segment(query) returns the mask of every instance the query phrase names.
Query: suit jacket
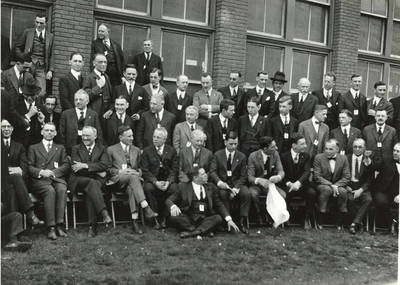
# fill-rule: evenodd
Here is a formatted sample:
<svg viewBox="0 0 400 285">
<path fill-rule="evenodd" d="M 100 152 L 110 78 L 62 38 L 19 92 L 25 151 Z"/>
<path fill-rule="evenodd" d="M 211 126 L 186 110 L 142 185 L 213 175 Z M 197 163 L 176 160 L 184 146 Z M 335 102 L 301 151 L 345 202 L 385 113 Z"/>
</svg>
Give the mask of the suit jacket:
<svg viewBox="0 0 400 285">
<path fill-rule="evenodd" d="M 52 147 L 48 153 L 41 141 L 40 143 L 30 146 L 28 150 L 28 168 L 29 174 L 31 178 L 32 187 L 36 189 L 48 186 L 54 182 L 62 183 L 66 185 L 66 178 L 68 174 L 70 167 L 69 160 L 66 153 L 64 146 L 53 143 Z M 55 178 L 49 178 L 39 177 L 39 171 L 47 169 L 54 171 Z"/>
<path fill-rule="evenodd" d="M 350 129 L 350 133 L 348 137 L 347 144 L 346 146 L 345 143 L 345 137 L 340 126 L 335 129 L 331 130 L 330 133 L 329 137 L 337 140 L 339 144 L 339 149 L 340 151 L 344 150 L 346 155 L 347 154 L 352 154 L 353 152 L 353 144 L 355 139 L 363 137 L 360 130 L 356 128 L 351 126 Z"/>
<path fill-rule="evenodd" d="M 190 146 L 191 136 L 191 130 L 187 122 L 185 121 L 175 125 L 175 128 L 173 134 L 173 145 L 178 154 L 179 154 L 182 149 L 187 147 Z M 204 127 L 200 125 L 200 124 L 196 122 L 195 125 L 195 129 L 205 130 L 204 129 Z"/>
<path fill-rule="evenodd" d="M 149 102 L 152 96 L 152 86 L 149 82 L 149 84 L 143 85 L 143 87 L 146 92 L 147 97 Z M 168 92 L 166 88 L 161 85 L 159 85 L 159 89 L 158 94 L 165 96 L 163 97 L 165 98 L 168 94 Z"/>
<path fill-rule="evenodd" d="M 8 151 L 7 150 L 4 145 L 4 141 L 2 137 L 2 142 L 1 146 L 5 149 L 8 157 L 8 167 L 19 167 L 22 169 L 24 178 L 28 173 L 26 152 L 25 148 L 22 144 L 17 142 L 13 140 L 10 140 L 10 145 Z"/>
<path fill-rule="evenodd" d="M 388 195 L 391 201 L 393 201 L 394 197 L 399 194 L 399 174 L 397 170 L 396 163 L 393 159 L 388 159 L 383 164 L 380 171 L 373 184 L 374 186 L 370 188 L 375 193 L 384 193 Z"/>
<path fill-rule="evenodd" d="M 234 155 L 232 159 L 232 164 L 231 173 L 232 171 L 231 179 L 232 183 L 235 188 L 239 188 L 241 186 L 246 185 L 247 181 L 247 159 L 245 155 L 239 151 L 236 150 Z M 226 155 L 225 149 L 220 149 L 222 150 L 217 151 L 214 156 L 215 158 L 212 163 L 210 173 L 210 177 L 212 181 L 216 186 L 219 181 L 228 182 L 227 167 L 227 161 L 228 157 Z"/>
<path fill-rule="evenodd" d="M 219 116 L 214 116 L 207 121 L 206 131 L 207 135 L 207 148 L 213 152 L 215 152 L 221 149 L 225 148 L 224 139 L 222 131 L 222 127 L 221 122 Z M 228 135 L 230 131 L 238 132 L 237 131 L 238 128 L 236 120 L 232 118 L 233 119 L 228 119 L 227 126 L 226 135 Z"/>
<path fill-rule="evenodd" d="M 259 113 L 262 117 L 268 116 L 270 109 L 269 110 L 270 107 L 269 100 L 271 100 L 269 92 L 270 91 L 266 88 L 265 87 L 263 94 L 258 95 L 256 87 L 255 87 L 252 89 L 247 90 L 247 99 L 245 104 L 247 110 L 247 102 L 251 97 L 255 96 L 260 98 L 259 103 L 261 106 Z"/>
<path fill-rule="evenodd" d="M 189 179 L 187 175 L 193 168 L 194 161 L 194 157 L 192 147 L 186 147 L 182 149 L 179 155 L 179 182 L 189 182 Z M 200 148 L 200 153 L 198 167 L 200 168 L 204 168 L 207 173 L 211 170 L 211 166 L 213 162 L 214 158 L 212 152 L 204 147 Z"/>
<path fill-rule="evenodd" d="M 265 113 L 266 116 L 267 114 L 269 119 L 278 115 L 279 115 L 279 99 L 285 96 L 289 96 L 290 95 L 282 90 L 277 99 L 275 101 L 275 94 L 272 90 L 268 90 L 266 89 L 265 95 L 265 99 L 261 107 L 260 112 Z"/>
<path fill-rule="evenodd" d="M 96 80 L 100 78 L 97 74 L 93 71 L 85 77 L 83 84 L 83 88 L 89 95 L 89 103 L 88 107 L 95 111 L 101 118 L 105 112 L 111 108 L 112 92 L 112 87 L 109 79 L 107 74 L 104 74 L 106 81 L 105 85 L 101 88 L 97 85 Z"/>
<path fill-rule="evenodd" d="M 239 118 L 238 128 L 239 138 L 239 147 L 240 151 L 244 153 L 247 157 L 252 152 L 259 149 L 259 143 L 258 141 L 260 137 L 266 136 L 268 132 L 267 119 L 259 115 L 255 124 L 252 126 L 248 115 L 244 115 Z"/>
<path fill-rule="evenodd" d="M 236 96 L 235 97 L 233 93 L 232 95 L 228 84 L 228 86 L 227 86 L 218 89 L 218 90 L 222 95 L 224 99 L 230 99 L 234 101 L 235 103 L 235 111 L 234 118 L 237 120 L 241 116 L 247 113 L 247 97 L 246 93 L 243 88 L 239 86 L 237 92 Z"/>
<path fill-rule="evenodd" d="M 367 100 L 367 113 L 369 109 L 370 110 L 374 110 L 375 111 L 379 109 L 383 109 L 387 111 L 387 114 L 388 118 L 386 123 L 390 125 L 391 125 L 393 119 L 393 115 L 394 109 L 392 103 L 388 101 L 384 98 L 381 99 L 378 104 L 374 108 L 373 103 L 373 98 Z M 375 117 L 373 116 L 368 115 L 368 119 L 367 124 L 371 124 L 375 123 Z"/>
<path fill-rule="evenodd" d="M 138 84 L 142 86 L 147 84 L 150 82 L 149 77 L 151 71 L 155 68 L 156 68 L 160 69 L 162 74 L 164 74 L 163 69 L 162 61 L 160 57 L 154 53 L 152 52 L 149 62 L 147 62 L 144 52 L 143 52 L 134 56 L 132 62 L 136 67 L 138 74 L 136 81 Z"/>
<path fill-rule="evenodd" d="M 172 146 L 164 144 L 163 152 L 161 158 L 158 154 L 156 149 L 154 145 L 151 145 L 145 148 L 144 148 L 140 164 L 145 182 L 154 183 L 158 181 L 168 181 L 171 183 L 176 183 L 178 175 L 179 167 L 178 156 L 175 150 Z"/>
<path fill-rule="evenodd" d="M 128 90 L 125 84 L 122 84 L 114 87 L 112 102 L 112 106 L 114 107 L 115 99 L 122 95 L 127 98 L 129 105 L 129 109 L 128 107 L 127 113 L 131 116 L 136 113 L 140 115 L 145 111 L 149 110 L 149 99 L 143 87 L 139 85 L 135 81 L 135 84 L 131 94 L 130 95 Z"/>
<path fill-rule="evenodd" d="M 374 174 L 372 165 L 366 166 L 363 161 L 361 164 L 360 162 L 359 180 L 358 184 L 359 188 L 362 188 L 364 193 L 365 192 L 370 191 L 370 186 L 373 180 Z M 346 155 L 349 165 L 350 174 L 352 175 L 352 168 L 353 170 L 352 163 L 352 154 Z M 365 158 L 362 156 L 361 161 Z M 356 190 L 358 189 L 354 189 L 352 190 Z"/>
<path fill-rule="evenodd" d="M 60 122 L 60 139 L 63 145 L 67 148 L 68 152 L 72 147 L 77 144 L 78 140 L 78 117 L 75 109 L 69 109 L 62 112 Z M 100 122 L 97 113 L 91 109 L 87 109 L 85 119 L 84 126 L 91 126 L 97 129 L 97 142 L 101 143 L 103 138 L 102 133 Z"/>
<path fill-rule="evenodd" d="M 182 100 L 180 110 L 178 110 L 178 100 L 176 91 L 168 95 L 165 98 L 165 104 L 164 106 L 166 110 L 176 115 L 176 123 L 184 122 L 186 120 L 186 116 L 185 111 L 187 107 L 193 104 L 193 97 L 192 95 L 185 92 L 185 96 Z"/>
<path fill-rule="evenodd" d="M 68 72 L 68 73 L 59 79 L 59 94 L 61 106 L 63 111 L 75 107 L 74 98 L 75 93 L 80 89 L 83 87 L 83 77 L 81 73 L 80 80 L 78 80 L 73 76 L 71 72 Z"/>
<path fill-rule="evenodd" d="M 313 115 L 315 107 L 318 103 L 318 99 L 310 93 L 308 94 L 302 107 L 299 104 L 299 100 L 300 96 L 299 93 L 293 93 L 295 94 L 291 94 L 293 105 L 293 109 L 292 107 L 291 113 L 299 122 L 300 123 L 311 118 Z"/>
<path fill-rule="evenodd" d="M 264 178 L 264 165 L 262 153 L 262 150 L 258 150 L 251 153 L 248 159 L 248 180 L 251 184 L 255 185 L 256 178 Z M 269 167 L 268 172 L 270 176 L 275 175 L 280 175 L 284 179 L 285 174 L 279 155 L 276 150 L 270 157 L 269 162 Z"/>
<path fill-rule="evenodd" d="M 166 199 L 165 203 L 169 210 L 173 205 L 177 205 L 184 214 L 188 213 L 191 206 L 193 200 L 193 196 L 195 195 L 192 183 L 188 182 L 189 183 L 180 183 L 178 186 L 178 190 Z M 211 215 L 218 213 L 224 218 L 228 216 L 229 214 L 219 197 L 218 192 L 212 184 L 204 184 L 203 186 L 206 193 L 206 197 L 208 202 L 208 208 Z"/>
<path fill-rule="evenodd" d="M 219 114 L 220 112 L 220 104 L 223 99 L 223 98 L 222 94 L 214 89 L 212 89 L 210 98 L 208 97 L 206 93 L 201 89 L 194 94 L 193 99 L 193 105 L 199 108 L 199 116 L 205 119 L 209 119 L 209 112 L 207 111 L 200 110 L 200 106 L 203 104 L 211 105 L 211 114 Z"/>
<path fill-rule="evenodd" d="M 110 159 L 111 166 L 108 170 L 110 174 L 110 183 L 113 184 L 119 182 L 119 177 L 118 173 L 122 168 L 122 164 L 127 164 L 127 160 L 124 151 L 123 151 L 121 143 L 116 144 L 108 147 L 107 149 L 107 153 Z M 136 146 L 131 145 L 129 150 L 130 162 L 131 167 L 139 172 L 141 177 L 140 162 L 141 156 L 140 151 Z"/>
<path fill-rule="evenodd" d="M 299 134 L 303 135 L 306 139 L 307 147 L 306 151 L 310 156 L 312 160 L 317 153 L 322 153 L 325 147 L 325 144 L 329 137 L 329 128 L 326 124 L 322 123 L 320 125 L 317 134 L 314 128 L 311 118 L 299 124 Z M 318 145 L 315 145 L 314 142 L 316 143 L 316 139 L 318 141 Z"/>
<path fill-rule="evenodd" d="M 398 136 L 400 141 L 400 96 L 399 96 L 395 98 L 393 98 L 389 101 L 392 103 L 393 107 L 393 116 L 392 125 L 396 130 Z"/>
<path fill-rule="evenodd" d="M 7 91 L 13 100 L 14 103 L 20 98 L 22 97 L 19 92 L 19 89 L 20 85 L 17 76 L 15 72 L 14 67 L 4 70 L 1 74 L 1 83 L 2 93 L 4 90 Z"/>
<path fill-rule="evenodd" d="M 361 130 L 366 126 L 368 121 L 367 108 L 367 103 L 365 95 L 361 93 L 359 93 L 359 102 L 356 101 L 349 90 L 347 93 L 342 96 L 342 103 L 343 109 L 347 109 L 348 110 L 353 114 L 353 118 L 351 124 L 355 127 Z M 354 110 L 358 110 L 358 115 L 354 115 Z"/>
<path fill-rule="evenodd" d="M 85 145 L 82 143 L 72 147 L 71 156 L 71 161 L 76 161 L 88 164 L 88 169 L 83 169 L 71 174 L 69 181 L 69 190 L 73 193 L 77 190 L 78 182 L 82 177 L 94 179 L 104 183 L 106 179 L 106 171 L 111 165 L 106 149 L 106 147 L 100 144 L 96 143 L 94 147 L 90 156 L 88 151 Z"/>
<path fill-rule="evenodd" d="M 333 174 L 331 171 L 330 164 L 328 159 L 325 153 L 320 154 L 316 155 L 313 165 L 313 181 L 318 185 L 336 185 L 340 187 L 346 187 L 350 181 L 351 177 L 349 165 L 348 161 L 346 156 L 338 154 L 336 156 L 336 161 L 334 170 Z"/>
<path fill-rule="evenodd" d="M 289 121 L 288 132 L 285 131 L 284 124 L 281 119 L 280 115 L 278 114 L 279 115 L 271 118 L 272 119 L 267 120 L 267 135 L 273 138 L 275 141 L 277 145 L 279 152 L 280 153 L 284 152 L 290 149 L 291 147 L 290 139 L 293 135 L 298 129 L 298 123 L 297 119 L 291 116 Z M 284 135 L 285 135 L 286 132 L 289 136 L 285 139 Z"/>
<path fill-rule="evenodd" d="M 157 128 L 157 124 L 155 115 L 151 111 L 147 111 L 143 113 L 138 126 L 137 133 L 137 143 L 140 149 L 142 149 L 147 146 L 152 145 L 153 141 L 152 139 L 154 130 Z M 163 127 L 167 129 L 168 135 L 166 144 L 172 145 L 172 135 L 175 119 L 175 115 L 169 112 L 164 109 L 163 115 L 159 124 Z"/>
<path fill-rule="evenodd" d="M 396 130 L 392 127 L 386 124 L 382 136 L 382 140 L 381 142 L 382 146 L 381 150 L 377 147 L 378 141 L 378 135 L 376 127 L 376 124 L 372 124 L 365 127 L 362 132 L 362 135 L 366 142 L 366 150 L 373 150 L 373 155 L 375 159 L 381 158 L 385 160 L 392 158 L 393 148 L 397 141 L 397 137 Z"/>
<path fill-rule="evenodd" d="M 331 130 L 339 126 L 338 118 L 339 112 L 342 108 L 343 104 L 342 99 L 342 97 L 340 93 L 334 89 L 333 88 L 331 96 L 329 100 L 324 96 L 324 89 L 320 89 L 318 90 L 312 92 L 312 93 L 318 100 L 318 104 L 322 105 L 326 105 L 328 109 L 327 118 L 325 122 L 329 127 L 330 129 Z"/>
<path fill-rule="evenodd" d="M 20 114 L 16 111 L 16 104 L 18 100 L 15 99 L 12 94 L 5 90 L 1 90 L 1 114 L 2 118 L 7 119 L 14 128 L 14 129 L 22 125 L 22 126 L 26 126 L 27 124 L 24 119 L 24 116 Z"/>
<path fill-rule="evenodd" d="M 32 54 L 33 48 L 34 38 L 35 32 L 35 28 L 28 28 L 30 29 L 25 29 L 23 33 L 20 38 L 18 38 L 15 44 L 15 52 L 17 57 L 21 57 L 25 54 Z M 53 45 L 54 35 L 47 30 L 45 32 L 45 52 L 44 56 L 45 66 L 45 70 L 46 72 L 50 70 L 54 71 Z"/>
<path fill-rule="evenodd" d="M 283 189 L 289 189 L 286 185 L 287 182 L 291 182 L 293 183 L 297 181 L 301 183 L 302 187 L 309 183 L 309 178 L 311 171 L 310 172 L 311 166 L 311 161 L 310 156 L 306 153 L 299 153 L 299 160 L 297 164 L 294 163 L 290 150 L 280 154 L 281 161 L 285 175 L 284 179 L 281 181 L 280 186 Z"/>
<path fill-rule="evenodd" d="M 132 120 L 126 112 L 125 117 L 123 124 L 121 122 L 118 118 L 116 113 L 114 112 L 109 119 L 105 120 L 104 123 L 104 139 L 107 145 L 110 146 L 115 144 L 119 142 L 118 129 L 119 126 L 124 125 L 129 126 L 133 131 L 135 127 L 135 125 L 133 118 Z"/>
</svg>

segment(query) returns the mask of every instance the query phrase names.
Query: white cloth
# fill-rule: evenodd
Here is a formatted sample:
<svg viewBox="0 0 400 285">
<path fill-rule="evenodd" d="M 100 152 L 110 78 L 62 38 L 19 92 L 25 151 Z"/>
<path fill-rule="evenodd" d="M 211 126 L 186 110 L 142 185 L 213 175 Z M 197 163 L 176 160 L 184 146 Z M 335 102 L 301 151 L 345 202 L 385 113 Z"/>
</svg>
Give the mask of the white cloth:
<svg viewBox="0 0 400 285">
<path fill-rule="evenodd" d="M 269 186 L 269 188 L 266 201 L 266 208 L 268 212 L 274 221 L 274 222 L 273 226 L 276 228 L 281 224 L 289 220 L 290 215 L 287 209 L 287 207 L 285 199 L 281 196 L 276 188 L 275 184 L 271 183 Z"/>
</svg>

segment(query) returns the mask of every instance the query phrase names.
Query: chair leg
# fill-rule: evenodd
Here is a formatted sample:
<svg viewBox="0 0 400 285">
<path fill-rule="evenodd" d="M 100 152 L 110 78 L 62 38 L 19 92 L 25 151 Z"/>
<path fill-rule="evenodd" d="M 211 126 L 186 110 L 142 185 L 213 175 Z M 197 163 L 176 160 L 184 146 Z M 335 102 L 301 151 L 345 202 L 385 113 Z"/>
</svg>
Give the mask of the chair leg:
<svg viewBox="0 0 400 285">
<path fill-rule="evenodd" d="M 143 208 L 141 206 L 139 212 L 139 213 L 141 220 L 143 226 L 145 226 L 145 221 Z"/>
<path fill-rule="evenodd" d="M 115 214 L 114 207 L 114 203 L 115 202 L 111 201 L 111 210 L 112 214 L 113 228 L 117 227 L 116 226 Z"/>
<path fill-rule="evenodd" d="M 369 232 L 369 212 L 367 212 L 366 215 L 366 231 Z"/>
<path fill-rule="evenodd" d="M 65 209 L 65 225 L 67 231 L 69 229 L 68 220 L 68 204 L 66 204 Z"/>
<path fill-rule="evenodd" d="M 77 203 L 73 201 L 72 203 L 73 217 L 73 228 L 76 229 L 76 209 L 75 204 Z"/>
<path fill-rule="evenodd" d="M 249 218 L 247 215 L 246 220 L 246 227 L 249 231 L 250 227 L 249 224 L 250 226 L 249 222 Z"/>
<path fill-rule="evenodd" d="M 374 234 L 376 231 L 376 212 L 374 212 L 373 215 L 373 229 L 372 230 Z"/>
<path fill-rule="evenodd" d="M 23 217 L 23 229 L 26 230 L 27 228 L 27 222 L 26 215 L 24 212 Z"/>
</svg>

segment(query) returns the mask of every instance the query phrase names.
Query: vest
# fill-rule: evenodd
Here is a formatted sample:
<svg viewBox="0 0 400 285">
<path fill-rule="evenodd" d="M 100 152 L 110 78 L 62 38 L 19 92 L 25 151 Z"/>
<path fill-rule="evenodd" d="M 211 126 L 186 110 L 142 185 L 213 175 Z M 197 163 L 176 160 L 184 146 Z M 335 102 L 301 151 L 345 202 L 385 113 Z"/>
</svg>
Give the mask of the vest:
<svg viewBox="0 0 400 285">
<path fill-rule="evenodd" d="M 206 197 L 202 199 L 198 199 L 193 189 L 193 199 L 190 207 L 188 213 L 191 217 L 195 221 L 199 219 L 199 218 L 203 218 L 209 215 L 209 208 L 208 204 L 207 197 Z M 200 208 L 201 204 L 204 208 L 204 211 L 200 211 Z"/>
<path fill-rule="evenodd" d="M 37 35 L 36 31 L 35 30 L 34 35 L 32 51 L 32 58 L 33 62 L 37 61 L 42 65 L 44 64 L 45 58 L 44 56 L 45 52 L 45 40 L 44 38 L 42 43 Z"/>
</svg>

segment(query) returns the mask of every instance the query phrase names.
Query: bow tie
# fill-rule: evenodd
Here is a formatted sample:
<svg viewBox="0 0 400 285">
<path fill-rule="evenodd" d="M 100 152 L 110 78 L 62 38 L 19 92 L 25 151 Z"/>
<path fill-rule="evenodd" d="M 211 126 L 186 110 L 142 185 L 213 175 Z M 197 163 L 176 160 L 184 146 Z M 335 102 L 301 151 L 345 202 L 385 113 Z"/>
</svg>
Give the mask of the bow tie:
<svg viewBox="0 0 400 285">
<path fill-rule="evenodd" d="M 318 121 L 313 122 L 318 125 L 320 125 L 322 123 Z"/>
<path fill-rule="evenodd" d="M 152 87 L 153 89 L 157 89 L 159 87 L 157 85 L 153 85 Z"/>
<path fill-rule="evenodd" d="M 336 157 L 331 157 L 329 158 L 327 159 L 329 160 L 336 160 Z"/>
</svg>

